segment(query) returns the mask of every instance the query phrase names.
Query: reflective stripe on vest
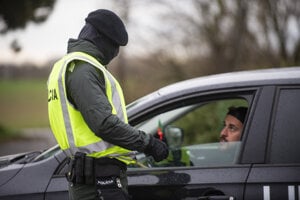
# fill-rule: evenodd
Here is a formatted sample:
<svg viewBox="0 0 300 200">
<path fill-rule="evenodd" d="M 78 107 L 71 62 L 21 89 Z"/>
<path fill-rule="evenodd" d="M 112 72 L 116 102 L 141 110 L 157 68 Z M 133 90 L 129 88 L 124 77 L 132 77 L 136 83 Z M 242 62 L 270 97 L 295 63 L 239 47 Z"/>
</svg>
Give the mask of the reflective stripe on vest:
<svg viewBox="0 0 300 200">
<path fill-rule="evenodd" d="M 48 82 L 56 76 L 58 79 L 58 84 L 55 86 L 58 87 L 61 109 L 63 117 L 64 123 L 65 132 L 67 136 L 67 141 L 68 145 L 60 145 L 65 152 L 70 155 L 74 155 L 76 151 L 84 152 L 92 156 L 97 157 L 97 153 L 106 151 L 108 149 L 113 147 L 117 148 L 118 152 L 111 152 L 112 155 L 117 153 L 121 155 L 129 152 L 129 150 L 124 149 L 120 147 L 116 146 L 102 140 L 83 146 L 77 146 L 75 143 L 73 128 L 72 126 L 70 112 L 73 113 L 69 109 L 70 105 L 68 101 L 65 89 L 64 78 L 65 73 L 67 69 L 67 66 L 75 60 L 79 60 L 87 62 L 96 67 L 102 71 L 104 75 L 106 88 L 106 93 L 109 101 L 112 107 L 112 114 L 116 114 L 120 119 L 127 123 L 127 117 L 125 104 L 122 91 L 120 86 L 113 76 L 94 58 L 84 53 L 80 52 L 75 52 L 67 55 L 58 62 L 59 72 L 54 73 L 54 77 L 50 76 Z M 49 111 L 49 118 L 53 117 Z M 60 143 L 59 138 L 57 138 L 59 145 Z M 128 160 L 128 158 L 125 159 Z"/>
</svg>

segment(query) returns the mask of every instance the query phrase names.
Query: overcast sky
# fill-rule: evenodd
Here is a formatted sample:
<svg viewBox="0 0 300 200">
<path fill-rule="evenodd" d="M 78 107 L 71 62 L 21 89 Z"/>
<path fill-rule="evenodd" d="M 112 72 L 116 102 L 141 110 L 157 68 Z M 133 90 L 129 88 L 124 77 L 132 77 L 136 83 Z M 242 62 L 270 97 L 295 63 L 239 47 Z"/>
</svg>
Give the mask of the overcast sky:
<svg viewBox="0 0 300 200">
<path fill-rule="evenodd" d="M 58 0 L 55 5 L 54 10 L 48 18 L 46 22 L 40 24 L 36 24 L 31 22 L 27 25 L 26 29 L 16 30 L 4 35 L 0 35 L 0 63 L 12 63 L 19 64 L 24 62 L 28 62 L 42 64 L 51 59 L 59 57 L 66 52 L 67 42 L 69 38 L 76 38 L 80 30 L 84 24 L 84 20 L 88 13 L 96 9 L 101 8 L 111 9 L 117 12 L 117 10 L 106 0 L 91 0 L 87 1 L 77 0 Z M 133 28 L 127 27 L 129 34 L 129 43 L 126 48 L 134 47 L 136 30 L 131 30 Z M 16 55 L 10 47 L 11 43 L 16 38 L 23 49 Z M 135 10 L 134 15 L 138 16 L 135 18 L 145 19 L 145 14 L 143 17 L 139 17 L 140 14 L 148 11 L 141 11 Z"/>
</svg>

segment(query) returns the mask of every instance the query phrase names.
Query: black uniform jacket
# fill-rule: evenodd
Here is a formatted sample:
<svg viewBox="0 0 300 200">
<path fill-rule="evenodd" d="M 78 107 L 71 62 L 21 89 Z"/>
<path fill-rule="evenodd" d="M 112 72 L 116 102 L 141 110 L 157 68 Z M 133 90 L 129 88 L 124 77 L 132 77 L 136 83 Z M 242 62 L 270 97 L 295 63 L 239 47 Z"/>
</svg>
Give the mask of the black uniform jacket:
<svg viewBox="0 0 300 200">
<path fill-rule="evenodd" d="M 90 64 L 82 61 L 76 61 L 75 66 L 73 70 L 68 70 L 66 74 L 66 84 L 68 99 L 81 113 L 87 124 L 93 132 L 104 140 L 115 145 L 117 145 L 130 150 L 143 151 L 149 142 L 149 136 L 142 131 L 137 130 L 120 120 L 117 116 L 112 114 L 112 108 L 107 98 L 105 90 L 105 84 L 104 77 L 101 71 Z M 68 53 L 78 51 L 86 53 L 94 57 L 101 63 L 102 54 L 91 42 L 84 40 L 80 40 L 70 39 L 68 43 Z"/>
</svg>

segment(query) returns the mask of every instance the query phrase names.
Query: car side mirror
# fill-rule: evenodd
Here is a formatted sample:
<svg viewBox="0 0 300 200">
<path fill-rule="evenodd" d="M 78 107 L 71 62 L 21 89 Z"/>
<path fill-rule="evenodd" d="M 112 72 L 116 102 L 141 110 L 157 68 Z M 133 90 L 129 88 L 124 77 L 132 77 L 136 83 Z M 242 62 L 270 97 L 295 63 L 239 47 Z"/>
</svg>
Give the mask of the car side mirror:
<svg viewBox="0 0 300 200">
<path fill-rule="evenodd" d="M 184 136 L 183 129 L 181 129 L 181 128 L 169 125 L 170 126 L 166 126 L 164 130 L 165 137 L 167 141 L 169 148 L 180 148 L 183 142 Z"/>
</svg>

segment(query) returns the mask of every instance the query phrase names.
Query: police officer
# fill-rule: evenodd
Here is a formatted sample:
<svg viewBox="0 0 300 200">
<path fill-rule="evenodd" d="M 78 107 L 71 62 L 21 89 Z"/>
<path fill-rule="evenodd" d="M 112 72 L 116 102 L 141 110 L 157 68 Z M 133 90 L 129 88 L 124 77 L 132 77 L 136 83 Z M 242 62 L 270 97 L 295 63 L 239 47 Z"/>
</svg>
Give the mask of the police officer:
<svg viewBox="0 0 300 200">
<path fill-rule="evenodd" d="M 87 14 L 86 22 L 77 39 L 70 39 L 68 43 L 68 54 L 55 63 L 48 80 L 48 91 L 49 95 L 48 102 L 49 118 L 52 131 L 60 147 L 70 158 L 70 168 L 67 174 L 67 178 L 69 182 L 69 193 L 70 199 L 128 199 L 127 187 L 126 166 L 134 162 L 130 152 L 135 151 L 142 152 L 153 157 L 157 162 L 166 158 L 168 154 L 167 145 L 154 137 L 132 127 L 128 124 L 124 98 L 121 87 L 115 78 L 109 72 L 106 67 L 114 57 L 118 55 L 120 46 L 125 46 L 129 40 L 124 24 L 116 14 L 108 10 L 100 9 Z"/>
</svg>

